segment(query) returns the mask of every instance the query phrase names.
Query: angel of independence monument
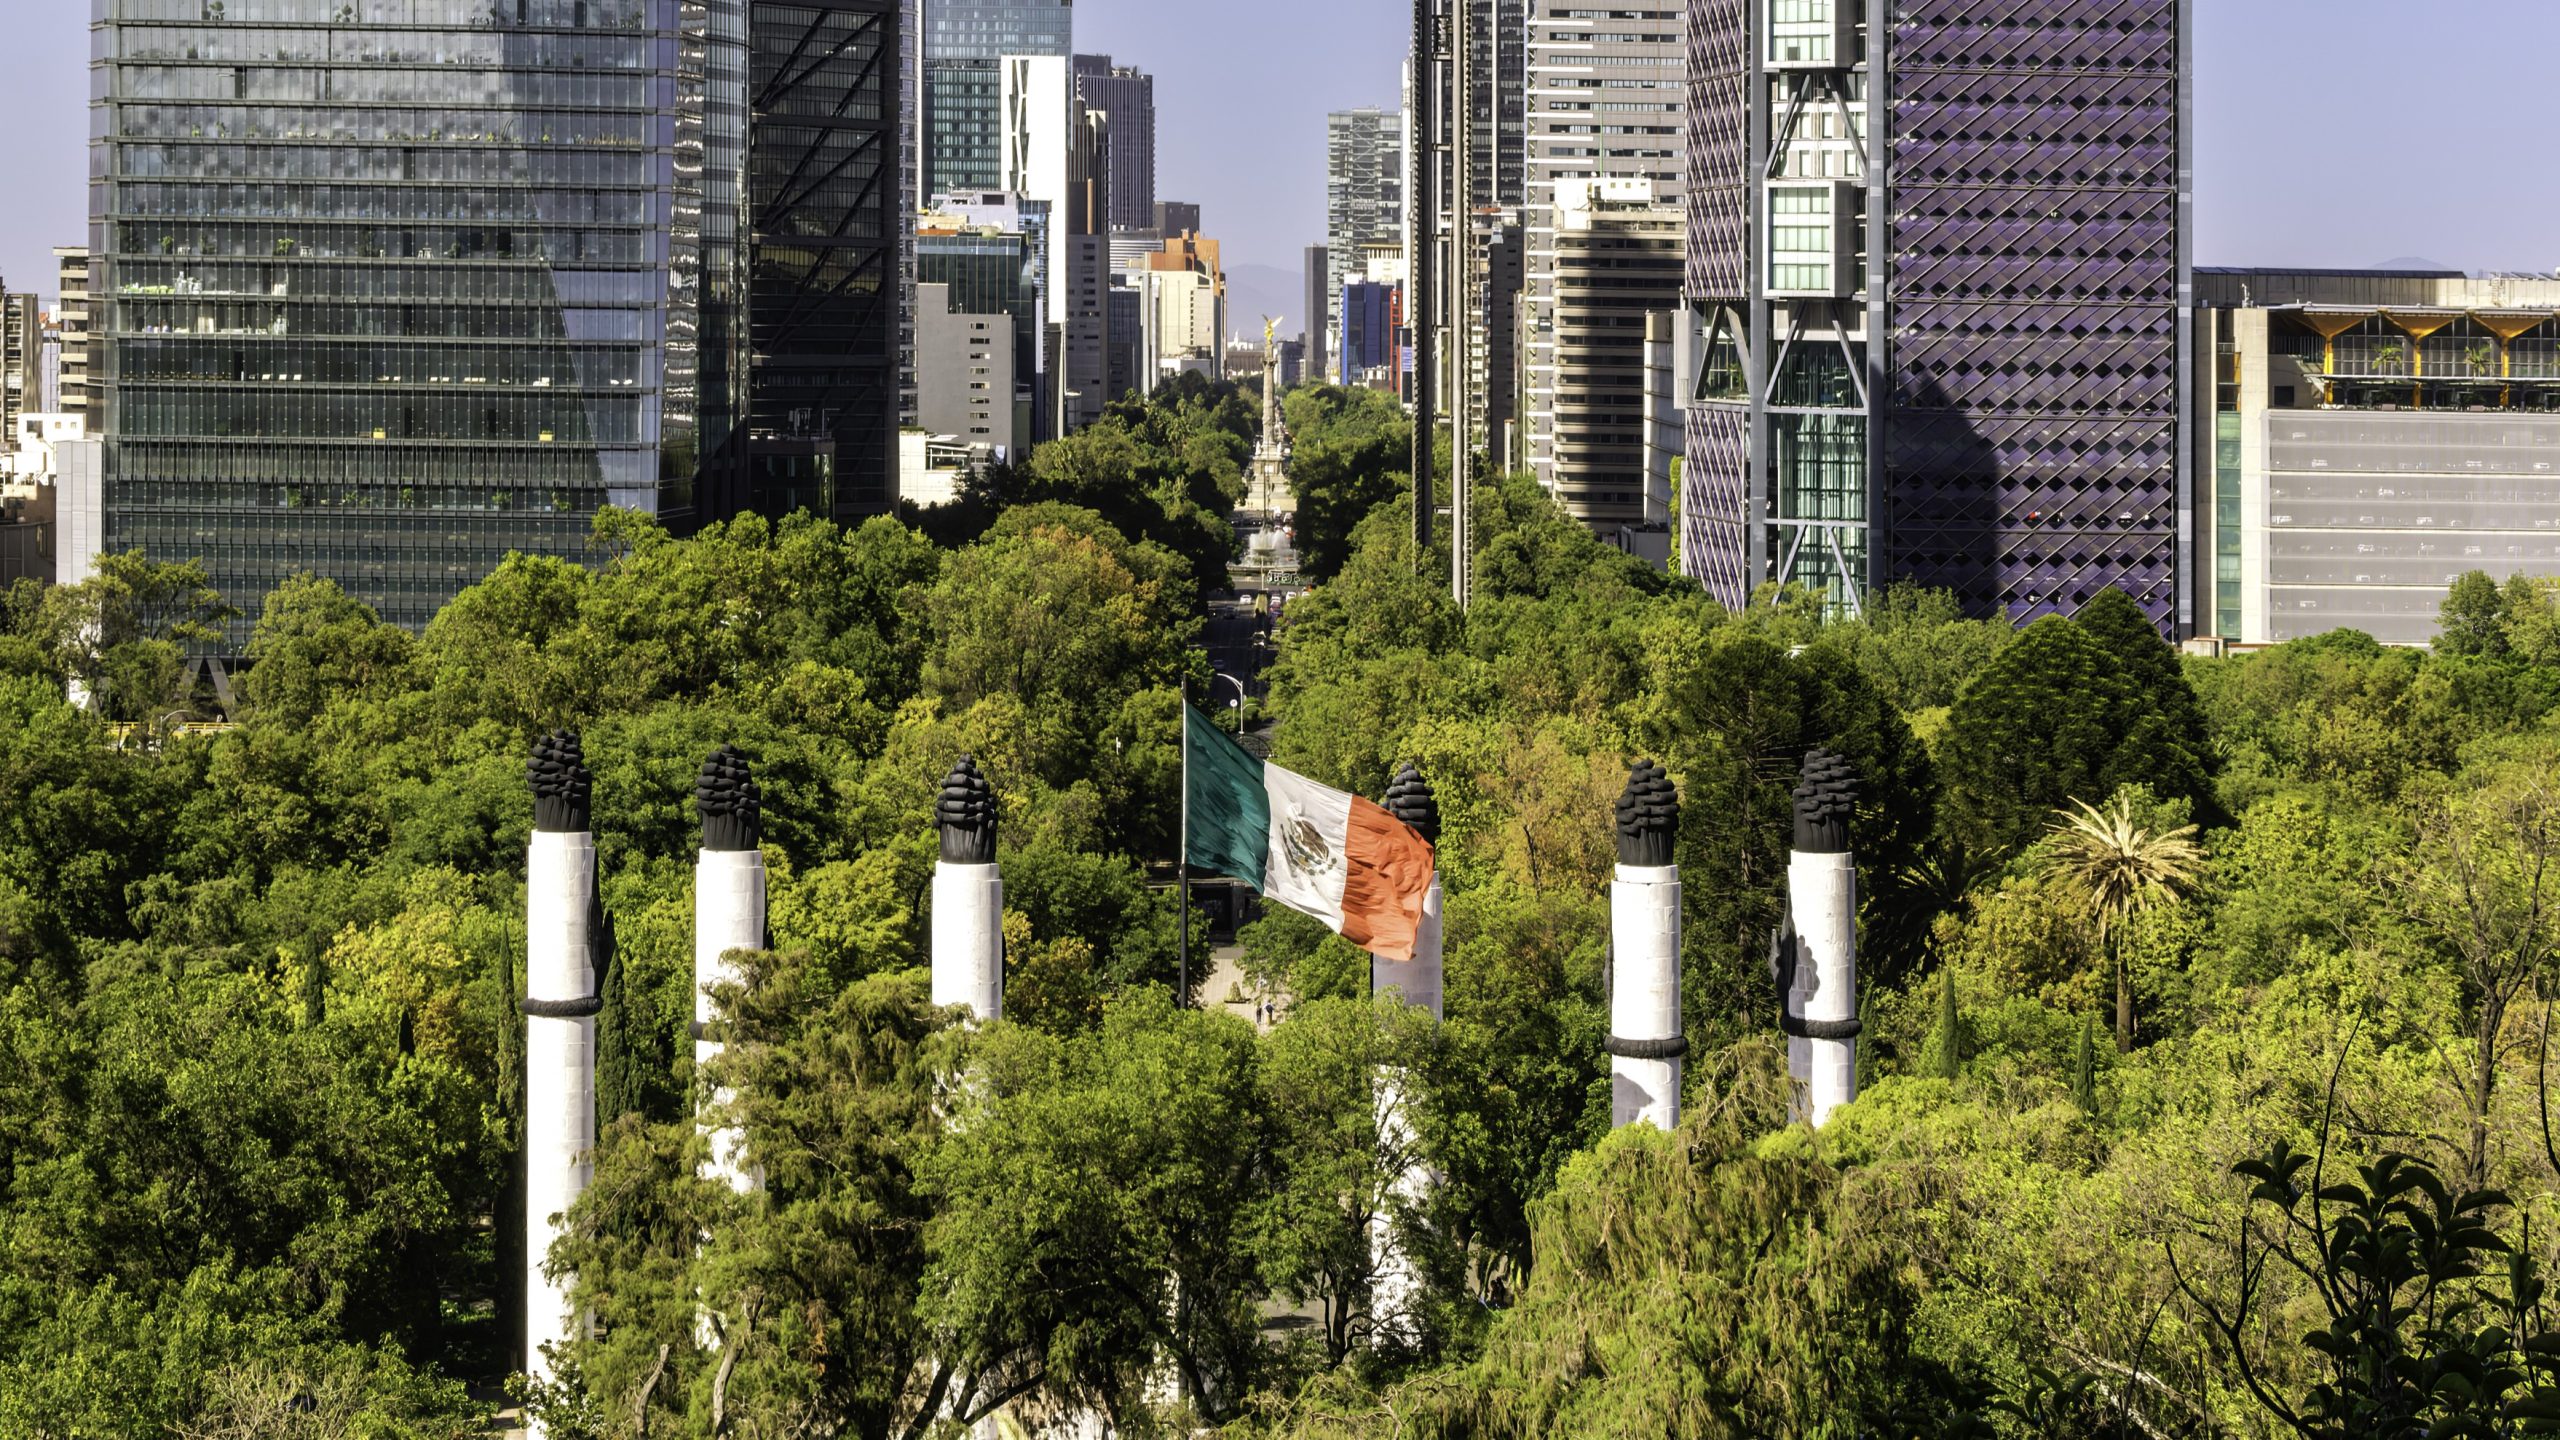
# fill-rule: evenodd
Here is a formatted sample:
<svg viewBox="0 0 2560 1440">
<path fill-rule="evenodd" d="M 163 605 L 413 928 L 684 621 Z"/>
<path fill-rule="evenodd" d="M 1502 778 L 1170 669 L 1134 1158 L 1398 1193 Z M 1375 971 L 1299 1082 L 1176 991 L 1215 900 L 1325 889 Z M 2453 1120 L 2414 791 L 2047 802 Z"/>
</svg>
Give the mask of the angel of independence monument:
<svg viewBox="0 0 2560 1440">
<path fill-rule="evenodd" d="M 1256 588 L 1284 587 L 1296 582 L 1297 558 L 1289 531 L 1295 520 L 1296 498 L 1288 474 L 1290 439 L 1279 398 L 1279 353 L 1275 337 L 1279 317 L 1266 317 L 1263 369 L 1263 408 L 1261 436 L 1248 466 L 1246 495 L 1240 515 L 1249 533 L 1245 555 L 1235 568 Z"/>
</svg>

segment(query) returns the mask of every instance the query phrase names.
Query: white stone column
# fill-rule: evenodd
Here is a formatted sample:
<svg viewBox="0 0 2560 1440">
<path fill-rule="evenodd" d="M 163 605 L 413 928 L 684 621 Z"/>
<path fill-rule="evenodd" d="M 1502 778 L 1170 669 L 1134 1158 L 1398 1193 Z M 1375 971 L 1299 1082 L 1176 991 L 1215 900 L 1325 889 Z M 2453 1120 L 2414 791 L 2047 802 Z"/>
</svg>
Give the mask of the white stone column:
<svg viewBox="0 0 2560 1440">
<path fill-rule="evenodd" d="M 1678 1128 L 1685 1042 L 1681 992 L 1682 901 L 1679 871 L 1674 859 L 1679 801 L 1670 779 L 1654 761 L 1637 762 L 1616 806 L 1617 864 L 1611 890 L 1610 1032 L 1605 1043 L 1611 1058 L 1613 1127 L 1648 1122 L 1667 1132 Z"/>
<path fill-rule="evenodd" d="M 1002 883 L 996 860 L 996 812 L 992 791 L 970 757 L 962 757 L 944 783 L 935 812 L 940 832 L 940 856 L 932 881 L 930 929 L 931 953 L 931 999 L 936 1006 L 966 1006 L 979 1020 L 1001 1019 L 1003 994 Z"/>
<path fill-rule="evenodd" d="M 694 1055 L 698 1074 L 724 1053 L 725 1043 L 713 1037 L 713 1022 L 723 1018 L 713 998 L 716 988 L 743 983 L 735 955 L 765 949 L 767 874 L 761 850 L 702 850 L 698 854 L 695 900 L 694 1011 Z M 706 1174 L 722 1179 L 742 1194 L 756 1182 L 743 1157 L 743 1132 L 734 1126 L 714 1130 Z M 727 1107 L 735 1094 L 723 1086 L 710 1095 L 714 1107 Z"/>
<path fill-rule="evenodd" d="M 696 870 L 693 1028 L 696 1074 L 703 1074 L 724 1052 L 726 1043 L 716 1037 L 715 1022 L 724 1019 L 714 996 L 719 988 L 744 983 L 735 955 L 764 950 L 767 940 L 768 875 L 761 851 L 761 797 L 745 754 L 725 744 L 706 760 L 695 793 L 703 833 Z M 712 1130 L 704 1176 L 722 1180 L 740 1194 L 755 1188 L 760 1181 L 744 1155 L 744 1131 L 733 1125 Z M 734 1090 L 719 1086 L 708 1097 L 709 1107 L 724 1110 L 735 1101 Z"/>
<path fill-rule="evenodd" d="M 979 1019 L 1001 1018 L 1003 991 L 1002 946 L 1002 883 L 997 865 L 947 862 L 937 862 L 932 883 L 932 1002 L 937 1006 L 966 1005 Z"/>
<path fill-rule="evenodd" d="M 1790 1074 L 1797 1085 L 1796 1113 L 1817 1128 L 1857 1096 L 1856 1047 L 1861 1024 L 1856 986 L 1857 876 L 1849 838 L 1856 782 L 1844 758 L 1817 749 L 1807 756 L 1795 798 L 1795 832 L 1789 867 L 1789 922 L 1779 938 Z"/>
<path fill-rule="evenodd" d="M 1850 854 L 1794 852 L 1789 865 L 1790 905 L 1797 955 L 1788 1007 L 1805 1033 L 1789 1035 L 1791 1056 L 1802 1049 L 1805 1116 L 1817 1127 L 1856 1096 L 1856 1033 L 1859 1020 L 1855 964 L 1856 873 Z"/>
<path fill-rule="evenodd" d="M 1423 1161 L 1409 1109 L 1407 1076 L 1391 1071 L 1380 1076 L 1376 1103 L 1381 1151 L 1409 1158 L 1389 1188 L 1385 1203 L 1372 1218 L 1370 1242 L 1374 1265 L 1371 1312 L 1378 1339 L 1409 1346 L 1420 1341 L 1419 1307 L 1424 1288 L 1421 1274 L 1395 1233 L 1397 1215 L 1422 1210 L 1439 1178 Z M 1427 1010 L 1435 1022 L 1444 1018 L 1443 893 L 1436 871 L 1426 892 L 1411 960 L 1398 960 L 1371 954 L 1373 997 L 1393 995 L 1408 1005 Z M 1436 846 L 1439 836 L 1439 817 L 1434 796 L 1414 765 L 1401 766 L 1381 804 L 1391 815 Z"/>
<path fill-rule="evenodd" d="M 527 864 L 525 1110 L 526 1249 L 525 1368 L 537 1382 L 551 1378 L 554 1369 L 543 1348 L 566 1346 L 582 1324 L 570 1301 L 570 1277 L 548 1278 L 543 1270 L 565 1213 L 591 1183 L 595 1133 L 595 1028 L 600 1005 L 595 964 L 596 860 L 588 813 L 588 782 L 575 735 L 557 731 L 538 744 L 530 769 L 536 793 L 537 826 L 530 839 Z"/>
<path fill-rule="evenodd" d="M 1371 955 L 1373 995 L 1397 994 L 1405 1003 L 1427 1010 L 1435 1021 L 1445 1018 L 1442 920 L 1443 892 L 1436 873 L 1426 894 L 1413 959 L 1402 961 Z"/>
<path fill-rule="evenodd" d="M 1667 1132 L 1678 1128 L 1685 1045 L 1682 1032 L 1680 971 L 1681 889 L 1678 866 L 1638 866 L 1618 864 L 1611 888 L 1613 967 L 1610 1020 L 1613 1126 L 1648 1122 Z"/>
</svg>

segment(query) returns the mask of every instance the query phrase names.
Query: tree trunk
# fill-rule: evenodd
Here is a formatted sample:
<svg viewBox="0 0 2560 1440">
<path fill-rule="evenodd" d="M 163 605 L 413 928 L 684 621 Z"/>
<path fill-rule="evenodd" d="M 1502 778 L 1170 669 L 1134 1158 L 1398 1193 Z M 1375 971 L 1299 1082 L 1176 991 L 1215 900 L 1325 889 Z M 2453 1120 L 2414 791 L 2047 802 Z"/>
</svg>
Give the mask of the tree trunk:
<svg viewBox="0 0 2560 1440">
<path fill-rule="evenodd" d="M 2116 1040 L 2120 1054 L 2129 1054 L 2133 1047 L 2134 1031 L 2134 1010 L 2129 965 L 2122 956 L 2120 945 L 2111 939 L 2108 946 L 2113 957 L 2116 983 Z"/>
<path fill-rule="evenodd" d="M 2470 1108 L 2470 1130 L 2466 1177 L 2469 1188 L 2483 1188 L 2487 1184 L 2486 1165 L 2487 1126 L 2496 1076 L 2497 1046 L 2503 1026 L 2504 1006 L 2485 994 L 2481 1003 Z"/>
</svg>

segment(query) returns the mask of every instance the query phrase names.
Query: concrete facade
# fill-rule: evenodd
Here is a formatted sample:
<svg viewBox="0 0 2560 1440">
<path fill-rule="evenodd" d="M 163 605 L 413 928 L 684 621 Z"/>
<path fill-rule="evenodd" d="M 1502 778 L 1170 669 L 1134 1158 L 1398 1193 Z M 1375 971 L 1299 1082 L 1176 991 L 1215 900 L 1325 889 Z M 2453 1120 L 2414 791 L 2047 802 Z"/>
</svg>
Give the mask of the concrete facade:
<svg viewBox="0 0 2560 1440">
<path fill-rule="evenodd" d="M 1648 179 L 1558 181 L 1546 278 L 1546 320 L 1534 341 L 1525 381 L 1529 466 L 1567 512 L 1607 534 L 1645 523 L 1650 426 L 1646 402 L 1647 315 L 1679 306 L 1682 277 L 1683 212 L 1678 205 L 1658 202 Z"/>
<path fill-rule="evenodd" d="M 919 285 L 917 371 L 919 379 L 920 424 L 928 431 L 955 436 L 970 444 L 991 446 L 1000 459 L 1027 453 L 1028 437 L 1017 432 L 1014 399 L 1016 382 L 1014 333 L 1011 318 L 1003 314 L 975 314 L 952 308 L 950 286 L 926 282 Z"/>
<path fill-rule="evenodd" d="M 2351 627 L 2394 645 L 2431 642 L 2448 585 L 2466 571 L 2560 579 L 2560 281 L 2546 277 L 2468 278 L 2453 272 L 2198 270 L 2193 342 L 2200 364 L 2187 400 L 2202 495 L 2186 568 L 2201 634 L 2240 644 L 2267 644 Z"/>
</svg>

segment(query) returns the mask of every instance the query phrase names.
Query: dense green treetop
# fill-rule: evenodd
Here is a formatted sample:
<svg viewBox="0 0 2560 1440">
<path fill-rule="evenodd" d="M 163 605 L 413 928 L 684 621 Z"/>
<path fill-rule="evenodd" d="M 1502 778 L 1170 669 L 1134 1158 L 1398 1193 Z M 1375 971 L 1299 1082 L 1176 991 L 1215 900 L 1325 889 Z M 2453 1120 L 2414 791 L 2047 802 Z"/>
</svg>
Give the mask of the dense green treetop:
<svg viewBox="0 0 2560 1440">
<path fill-rule="evenodd" d="M 222 598 L 186 563 L 120 556 L 84 585 L 0 597 L 0 1434 L 458 1438 L 478 1433 L 519 1323 L 525 746 L 552 725 L 584 733 L 611 942 L 600 1021 L 598 1177 L 554 1255 L 600 1323 L 536 1402 L 561 1436 L 923 1436 L 1001 1414 L 1025 1428 L 1096 1412 L 1124 1433 L 1838 1437 L 2519 1433 L 2551 1404 L 2548 1217 L 2560 1180 L 2540 1109 L 2560 837 L 2560 616 L 2544 583 L 2463 579 L 2433 654 L 2342 632 L 2223 659 L 2180 657 L 2123 596 L 2016 630 L 1907 589 L 1850 612 L 1819 592 L 1777 588 L 1736 613 L 1604 546 L 1520 476 L 1480 486 L 1474 607 L 1448 602 L 1446 549 L 1414 554 L 1404 419 L 1378 396 L 1305 387 L 1289 398 L 1313 591 L 1287 606 L 1271 677 L 1276 761 L 1370 796 L 1414 761 L 1444 812 L 1446 1019 L 1372 1002 L 1366 956 L 1305 920 L 1268 913 L 1240 937 L 1246 975 L 1281 1001 L 1271 1030 L 1175 996 L 1176 718 L 1259 410 L 1248 394 L 1191 379 L 977 481 L 955 506 L 858 525 L 746 519 L 682 539 L 609 511 L 582 560 L 512 558 L 410 636 L 318 579 Z M 1817 1135 L 1789 1123 L 1769 943 L 1786 905 L 1790 791 L 1812 747 L 1844 753 L 1858 772 L 1862 1094 Z M 1660 760 L 1681 787 L 1687 1118 L 1677 1134 L 1608 1133 L 1610 808 L 1635 758 Z M 693 777 L 721 743 L 747 751 L 763 791 L 773 950 L 746 958 L 707 1074 L 691 1045 Z M 969 753 L 1000 797 L 1007 1016 L 971 1026 L 927 1003 L 934 788 Z M 2080 804 L 2198 848 L 2178 883 L 2098 918 L 2053 826 Z M 235 727 L 194 734 L 213 699 L 185 682 L 188 645 L 254 601 Z M 766 1186 L 745 1197 L 701 1178 L 705 1119 L 739 1126 Z M 2127 1051 L 2092 1041 L 2119 993 L 2141 1017 Z"/>
</svg>

